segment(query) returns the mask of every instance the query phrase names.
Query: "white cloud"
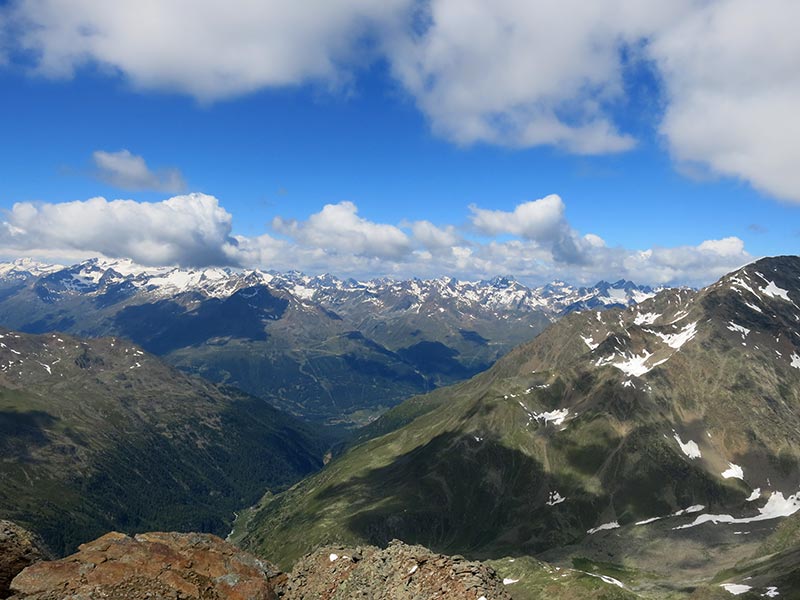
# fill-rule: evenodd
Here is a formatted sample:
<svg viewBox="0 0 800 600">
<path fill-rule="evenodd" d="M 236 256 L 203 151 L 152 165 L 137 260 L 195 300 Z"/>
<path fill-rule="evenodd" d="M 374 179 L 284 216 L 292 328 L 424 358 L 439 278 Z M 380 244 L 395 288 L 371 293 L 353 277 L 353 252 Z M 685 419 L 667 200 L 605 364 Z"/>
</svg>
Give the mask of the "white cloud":
<svg viewBox="0 0 800 600">
<path fill-rule="evenodd" d="M 0 228 L 0 255 L 7 257 L 29 255 L 56 262 L 68 262 L 89 256 L 126 257 L 145 265 L 178 264 L 188 266 L 224 265 L 283 270 L 297 269 L 311 273 L 329 272 L 343 276 L 370 277 L 374 276 L 488 278 L 498 274 L 512 274 L 525 281 L 541 283 L 560 278 L 576 283 L 593 283 L 599 279 L 628 278 L 640 283 L 702 285 L 752 260 L 740 239 L 733 237 L 703 241 L 697 245 L 639 250 L 608 246 L 596 233 L 578 234 L 563 217 L 563 201 L 555 196 L 524 204 L 507 213 L 472 208 L 474 219 L 485 218 L 488 237 L 476 241 L 453 225 L 435 226 L 425 220 L 398 225 L 372 222 L 359 216 L 354 203 L 330 204 L 301 222 L 275 217 L 274 228 L 285 240 L 266 233 L 252 237 L 232 234 L 232 217 L 213 196 L 189 194 L 154 203 L 99 198 L 52 204 L 17 203 L 7 212 Z M 578 257 L 565 255 L 563 232 L 567 231 Z M 533 215 L 549 217 L 550 229 L 542 228 Z M 519 227 L 512 224 L 515 217 L 520 221 Z"/>
<path fill-rule="evenodd" d="M 636 142 L 614 125 L 607 106 L 623 97 L 620 45 L 628 41 L 633 43 L 669 12 L 659 7 L 645 12 L 633 2 L 618 0 L 587 2 L 572 0 L 558 2 L 519 0 L 433 0 L 426 4 L 418 20 L 426 23 L 423 31 L 406 32 L 390 40 L 390 59 L 396 76 L 410 91 L 439 134 L 460 144 L 483 142 L 513 146 L 557 145 L 581 155 L 629 150 Z"/>
<path fill-rule="evenodd" d="M 155 172 L 148 167 L 143 157 L 132 154 L 129 150 L 124 149 L 116 152 L 96 151 L 91 155 L 97 170 L 96 176 L 101 180 L 121 189 L 136 191 L 141 190 L 149 190 L 167 192 L 180 192 L 186 188 L 186 184 L 179 170 L 173 168 L 165 169 Z"/>
<path fill-rule="evenodd" d="M 122 73 L 139 88 L 183 91 L 205 101 L 234 96 L 270 86 L 294 85 L 315 79 L 337 84 L 361 58 L 365 47 L 363 36 L 374 35 L 403 8 L 408 5 L 408 0 L 309 0 L 300 3 L 289 0 L 232 0 L 224 3 L 213 0 L 114 0 L 20 0 L 14 13 L 15 20 L 25 30 L 20 43 L 39 54 L 37 70 L 46 76 L 69 77 L 82 65 L 93 62 Z"/>
<path fill-rule="evenodd" d="M 415 240 L 419 242 L 425 247 L 431 250 L 439 250 L 445 248 L 451 248 L 461 242 L 461 238 L 454 225 L 448 225 L 443 228 L 438 227 L 429 221 L 424 220 L 412 223 L 411 228 Z"/>
<path fill-rule="evenodd" d="M 656 283 L 700 285 L 710 283 L 723 275 L 752 261 L 754 257 L 745 250 L 743 241 L 735 237 L 729 237 L 717 240 L 706 240 L 695 246 L 683 246 L 670 248 L 656 247 L 645 251 L 624 253 L 619 259 L 611 262 L 612 267 L 620 268 L 632 278 L 636 276 L 640 280 Z"/>
<path fill-rule="evenodd" d="M 602 244 L 602 238 L 596 235 L 580 236 L 569 224 L 564 216 L 565 206 L 559 195 L 552 194 L 543 198 L 523 203 L 510 212 L 498 210 L 482 209 L 474 205 L 469 207 L 472 213 L 471 221 L 478 230 L 488 235 L 512 234 L 537 243 L 539 247 L 549 249 L 554 259 L 559 262 L 577 264 L 584 263 L 589 260 L 588 252 Z"/>
<path fill-rule="evenodd" d="M 546 240 L 551 239 L 557 235 L 558 231 L 566 225 L 564 215 L 565 205 L 558 195 L 552 194 L 540 199 L 526 202 L 519 205 L 511 212 L 483 209 L 473 205 L 469 207 L 472 213 L 471 221 L 476 228 L 487 235 L 495 235 L 508 233 L 532 240 Z"/>
<path fill-rule="evenodd" d="M 800 202 L 800 121 L 794 116 L 800 101 L 800 38 L 793 29 L 800 18 L 800 4 L 795 0 L 774 0 L 767 6 L 757 0 L 677 0 L 657 3 L 638 0 L 493 0 L 384 0 L 309 0 L 303 4 L 287 0 L 171 1 L 145 0 L 20 0 L 0 15 L 0 27 L 15 45 L 31 51 L 37 72 L 48 77 L 71 77 L 82 65 L 95 65 L 121 76 L 138 88 L 177 91 L 208 102 L 267 88 L 317 82 L 334 88 L 346 86 L 360 69 L 383 60 L 440 136 L 460 144 L 487 143 L 515 147 L 550 145 L 581 155 L 631 150 L 637 141 L 621 128 L 618 116 L 630 107 L 629 65 L 651 64 L 660 80 L 662 113 L 649 115 L 677 161 L 721 175 L 741 179 L 774 196 Z"/>
<path fill-rule="evenodd" d="M 772 195 L 789 200 L 800 201 L 800 143 L 800 121 L 797 117 L 797 108 L 800 104 L 800 38 L 796 31 L 800 16 L 800 4 L 794 0 L 774 0 L 767 5 L 757 0 L 726 0 L 709 3 L 691 14 L 676 26 L 659 33 L 649 48 L 662 74 L 669 95 L 665 117 L 660 128 L 677 160 L 699 163 L 717 174 L 741 178 Z"/>
<path fill-rule="evenodd" d="M 146 265 L 174 264 L 191 265 L 231 264 L 237 262 L 235 240 L 230 236 L 232 217 L 218 202 L 216 198 L 201 194 L 191 194 L 171 198 L 159 203 L 146 203 L 129 200 L 108 201 L 103 198 L 51 204 L 16 203 L 6 214 L 0 232 L 0 247 L 14 248 L 21 252 L 43 249 L 73 253 L 94 253 L 112 257 L 127 257 Z"/>
<path fill-rule="evenodd" d="M 356 205 L 348 201 L 325 205 L 321 211 L 310 216 L 307 221 L 301 222 L 275 217 L 272 225 L 276 231 L 292 238 L 303 245 L 317 247 L 329 252 L 380 258 L 396 258 L 409 252 L 411 248 L 408 236 L 396 226 L 371 222 L 359 216 Z"/>
</svg>

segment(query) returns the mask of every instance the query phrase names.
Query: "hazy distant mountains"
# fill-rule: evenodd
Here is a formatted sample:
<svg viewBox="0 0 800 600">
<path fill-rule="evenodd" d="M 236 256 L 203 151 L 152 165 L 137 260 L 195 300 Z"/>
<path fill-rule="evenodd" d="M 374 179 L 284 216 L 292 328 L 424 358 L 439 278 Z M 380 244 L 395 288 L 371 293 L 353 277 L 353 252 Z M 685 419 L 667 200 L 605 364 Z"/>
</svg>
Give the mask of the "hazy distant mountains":
<svg viewBox="0 0 800 600">
<path fill-rule="evenodd" d="M 362 434 L 362 442 L 289 491 L 263 502 L 248 521 L 247 545 L 284 564 L 317 544 L 331 541 L 384 544 L 393 538 L 484 559 L 531 556 L 612 576 L 630 589 L 687 594 L 725 568 L 702 598 L 728 595 L 718 584 L 728 582 L 752 587 L 753 597 L 765 596 L 772 586 L 789 598 L 800 586 L 800 374 L 800 257 L 764 259 L 726 276 L 704 290 L 667 290 L 628 309 L 571 313 L 473 379 L 406 402 L 388 412 Z M 523 564 L 514 565 L 501 561 L 523 590 L 532 576 Z"/>
<path fill-rule="evenodd" d="M 127 261 L 91 260 L 64 268 L 25 260 L 0 265 L 0 325 L 30 333 L 61 331 L 89 337 L 116 335 L 126 337 L 176 366 L 257 395 L 294 414 L 330 424 L 364 424 L 407 397 L 470 377 L 485 369 L 513 347 L 532 338 L 558 317 L 580 309 L 628 306 L 653 296 L 654 290 L 625 281 L 578 288 L 559 282 L 532 289 L 510 278 L 500 277 L 487 281 L 467 282 L 446 278 L 430 280 L 344 280 L 328 275 L 311 277 L 296 273 L 273 273 L 219 269 L 144 268 Z"/>
</svg>

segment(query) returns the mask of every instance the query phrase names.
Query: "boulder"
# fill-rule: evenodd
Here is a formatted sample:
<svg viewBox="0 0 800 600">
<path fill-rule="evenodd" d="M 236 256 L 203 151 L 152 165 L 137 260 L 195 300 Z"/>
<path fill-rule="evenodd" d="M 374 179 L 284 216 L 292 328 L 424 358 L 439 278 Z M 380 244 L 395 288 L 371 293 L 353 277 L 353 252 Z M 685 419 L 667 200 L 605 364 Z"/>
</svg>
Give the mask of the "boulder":
<svg viewBox="0 0 800 600">
<path fill-rule="evenodd" d="M 14 578 L 11 584 L 14 600 L 84 600 L 96 598 L 115 600 L 146 598 L 155 600 L 272 600 L 277 598 L 276 587 L 281 585 L 283 577 L 272 565 L 238 549 L 212 534 L 148 533 L 130 537 L 122 533 L 112 532 L 79 547 L 79 552 L 60 560 L 37 563 L 27 568 Z"/>
<path fill-rule="evenodd" d="M 36 562 L 48 559 L 49 555 L 42 543 L 36 535 L 16 524 L 10 521 L 0 520 L 0 598 L 7 598 L 10 594 L 10 584 L 13 578 L 24 569 Z"/>
</svg>

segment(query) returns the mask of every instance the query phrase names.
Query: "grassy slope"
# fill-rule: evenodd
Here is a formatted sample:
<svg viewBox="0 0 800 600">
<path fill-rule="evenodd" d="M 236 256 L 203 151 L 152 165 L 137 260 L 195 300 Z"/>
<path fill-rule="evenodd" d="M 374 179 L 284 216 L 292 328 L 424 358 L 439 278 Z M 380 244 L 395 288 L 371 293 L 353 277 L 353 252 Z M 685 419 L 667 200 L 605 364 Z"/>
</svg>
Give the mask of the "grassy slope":
<svg viewBox="0 0 800 600">
<path fill-rule="evenodd" d="M 700 294 L 669 292 L 635 311 L 571 315 L 472 380 L 400 406 L 366 432 L 362 442 L 315 475 L 282 494 L 266 499 L 251 517 L 244 543 L 286 566 L 317 543 L 334 541 L 384 543 L 392 537 L 425 544 L 439 551 L 464 553 L 479 558 L 526 555 L 563 547 L 564 553 L 551 555 L 562 563 L 582 554 L 590 561 L 607 560 L 637 571 L 654 571 L 654 576 L 684 594 L 719 570 L 753 554 L 755 543 L 735 538 L 728 529 L 711 526 L 670 533 L 673 525 L 691 521 L 692 516 L 636 528 L 634 521 L 667 514 L 694 504 L 703 504 L 711 512 L 753 512 L 745 500 L 751 489 L 770 480 L 774 489 L 796 492 L 800 422 L 797 376 L 785 360 L 794 342 L 784 335 L 793 328 L 791 307 L 769 304 L 769 318 L 753 317 L 737 295 L 723 285 Z M 669 360 L 626 388 L 622 383 L 630 378 L 611 366 L 596 367 L 597 357 L 642 353 L 647 348 Z M 695 338 L 679 351 L 656 343 L 645 328 L 671 334 L 693 321 L 699 324 Z M 566 407 L 579 417 L 559 427 L 530 419 L 529 415 Z M 676 433 L 701 444 L 703 459 L 687 459 L 673 438 Z M 719 477 L 729 461 L 744 466 L 747 482 Z M 616 520 L 624 526 L 618 532 L 585 535 L 588 528 Z M 663 315 L 657 324 L 635 325 L 634 317 L 649 310 Z M 747 345 L 728 325 L 734 320 L 753 329 Z M 568 500 L 552 507 L 545 504 L 551 491 L 557 491 Z M 605 342 L 590 354 L 581 336 Z M 671 546 L 686 552 L 687 561 L 669 551 Z M 682 315 L 685 321 L 674 327 L 671 322 Z"/>
<path fill-rule="evenodd" d="M 128 531 L 170 529 L 227 532 L 233 511 L 256 500 L 265 489 L 280 490 L 320 466 L 324 446 L 305 426 L 253 397 L 186 376 L 123 341 L 97 340 L 87 343 L 65 336 L 17 336 L 7 332 L 3 340 L 7 348 L 0 348 L 0 482 L 0 515 L 36 529 L 57 552 L 68 552 L 79 543 L 113 528 Z"/>
</svg>

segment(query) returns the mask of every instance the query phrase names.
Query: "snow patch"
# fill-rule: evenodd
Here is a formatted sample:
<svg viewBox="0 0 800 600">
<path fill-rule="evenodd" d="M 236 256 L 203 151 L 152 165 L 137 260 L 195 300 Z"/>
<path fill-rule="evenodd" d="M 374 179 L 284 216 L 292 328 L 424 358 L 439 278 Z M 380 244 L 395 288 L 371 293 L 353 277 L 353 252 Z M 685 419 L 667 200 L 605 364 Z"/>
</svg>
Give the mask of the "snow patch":
<svg viewBox="0 0 800 600">
<path fill-rule="evenodd" d="M 546 503 L 549 506 L 553 506 L 565 501 L 566 497 L 561 496 L 558 491 L 552 491 L 549 495 L 548 499 Z"/>
<path fill-rule="evenodd" d="M 555 425 L 562 425 L 570 413 L 568 408 L 564 408 L 562 409 L 540 413 L 531 413 L 534 419 L 543 421 L 544 423 L 551 422 Z"/>
<path fill-rule="evenodd" d="M 651 523 L 665 518 L 672 517 L 680 516 L 693 513 L 699 512 L 705 509 L 705 505 L 692 505 L 684 509 L 679 510 L 669 515 L 665 516 L 661 516 L 649 518 L 641 521 L 636 522 L 635 525 L 643 525 Z"/>
<path fill-rule="evenodd" d="M 613 521 L 608 523 L 602 524 L 594 528 L 587 530 L 587 534 L 593 534 L 599 531 L 615 529 L 621 527 L 617 521 Z"/>
<path fill-rule="evenodd" d="M 772 281 L 768 281 L 768 286 L 761 288 L 761 292 L 773 298 L 780 298 L 788 302 L 792 302 L 788 295 L 788 291 L 779 287 Z"/>
<path fill-rule="evenodd" d="M 648 360 L 653 354 L 644 349 L 644 354 L 640 356 L 636 355 L 629 356 L 628 360 L 618 363 L 610 363 L 615 367 L 630 376 L 640 377 L 648 372 L 653 368 L 667 361 L 668 358 L 659 361 L 649 366 L 646 364 Z"/>
<path fill-rule="evenodd" d="M 516 583 L 520 580 L 519 579 L 505 578 L 503 580 L 503 585 L 508 585 Z"/>
<path fill-rule="evenodd" d="M 764 594 L 762 594 L 762 596 L 771 598 L 776 597 L 780 595 L 778 590 L 777 587 L 773 586 L 768 586 Z"/>
<path fill-rule="evenodd" d="M 618 580 L 612 577 L 604 575 L 587 572 L 585 572 L 586 574 L 600 579 L 606 583 L 611 584 L 624 589 L 625 586 Z"/>
<path fill-rule="evenodd" d="M 778 491 L 772 493 L 764 507 L 759 508 L 759 514 L 752 517 L 748 517 L 736 518 L 730 515 L 720 514 L 704 514 L 700 515 L 691 523 L 674 528 L 675 529 L 682 529 L 689 528 L 709 522 L 716 524 L 722 523 L 729 524 L 739 524 L 755 522 L 790 516 L 800 510 L 800 491 L 788 497 L 784 497 L 782 492 Z"/>
<path fill-rule="evenodd" d="M 749 334 L 751 330 L 745 327 L 739 325 L 731 321 L 727 324 L 727 329 L 731 331 L 740 333 L 743 339 Z"/>
<path fill-rule="evenodd" d="M 756 500 L 760 498 L 761 494 L 761 489 L 759 488 L 755 488 L 745 501 L 751 502 Z"/>
<path fill-rule="evenodd" d="M 584 343 L 588 346 L 590 350 L 593 350 L 597 348 L 599 344 L 594 342 L 592 337 L 588 337 L 580 336 Z"/>
<path fill-rule="evenodd" d="M 683 328 L 680 332 L 673 334 L 665 334 L 649 330 L 647 331 L 661 338 L 667 345 L 676 350 L 680 349 L 684 344 L 692 339 L 696 334 L 696 328 L 697 322 L 693 322 Z"/>
<path fill-rule="evenodd" d="M 686 508 L 675 512 L 670 516 L 681 516 L 685 514 L 689 514 L 699 512 L 705 509 L 705 505 L 692 505 Z"/>
<path fill-rule="evenodd" d="M 790 357 L 792 362 L 791 363 L 792 367 L 800 369 L 800 357 L 796 353 L 792 353 Z"/>
<path fill-rule="evenodd" d="M 553 411 L 538 413 L 529 410 L 522 401 L 518 400 L 520 407 L 525 411 L 529 418 L 529 423 L 533 420 L 544 422 L 545 426 L 548 422 L 552 422 L 555 425 L 562 425 L 569 415 L 569 408 L 558 409 Z M 516 397 L 513 394 L 509 397 Z M 510 396 L 504 396 L 506 399 Z"/>
<path fill-rule="evenodd" d="M 333 553 L 332 552 L 329 556 L 329 561 L 332 562 L 336 561 L 339 557 L 337 554 Z"/>
<path fill-rule="evenodd" d="M 729 462 L 729 468 L 722 472 L 721 475 L 724 478 L 736 478 L 742 480 L 744 480 L 742 467 L 733 463 Z"/>
<path fill-rule="evenodd" d="M 763 311 L 759 307 L 755 305 L 745 301 L 745 305 L 754 310 L 758 312 L 763 314 Z"/>
<path fill-rule="evenodd" d="M 693 459 L 701 458 L 701 452 L 697 443 L 691 440 L 690 440 L 685 443 L 683 443 L 679 435 L 676 433 L 674 437 L 680 447 L 682 451 L 688 458 Z"/>
<path fill-rule="evenodd" d="M 651 325 L 662 315 L 657 313 L 643 313 L 637 315 L 634 320 L 634 324 L 639 325 Z"/>
<path fill-rule="evenodd" d="M 719 585 L 731 594 L 735 595 L 739 595 L 747 592 L 751 589 L 751 586 L 743 584 L 738 584 L 727 583 Z"/>
<path fill-rule="evenodd" d="M 415 565 L 410 568 L 412 569 L 409 569 L 408 574 L 410 575 L 414 573 L 418 570 L 418 565 L 415 564 Z"/>
</svg>

